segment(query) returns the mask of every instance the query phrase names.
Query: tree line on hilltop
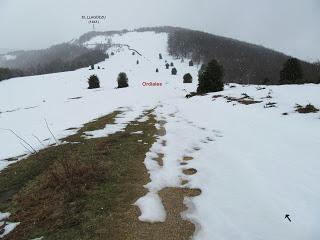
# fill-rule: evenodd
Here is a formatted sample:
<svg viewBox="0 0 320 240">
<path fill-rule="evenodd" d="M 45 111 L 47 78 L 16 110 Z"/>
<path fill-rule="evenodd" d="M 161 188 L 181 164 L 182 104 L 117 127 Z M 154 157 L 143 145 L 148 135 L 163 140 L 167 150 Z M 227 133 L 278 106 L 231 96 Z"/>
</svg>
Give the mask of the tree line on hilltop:
<svg viewBox="0 0 320 240">
<path fill-rule="evenodd" d="M 224 68 L 225 75 L 224 82 L 231 82 L 243 84 L 281 84 L 284 82 L 281 78 L 280 74 L 284 65 L 291 57 L 284 54 L 265 47 L 244 42 L 203 32 L 180 28 L 164 26 L 165 27 L 150 27 L 137 29 L 138 32 L 151 31 L 158 33 L 164 32 L 168 34 L 168 51 L 171 56 L 178 58 L 189 58 L 193 60 L 195 64 L 209 63 L 212 59 L 216 59 Z M 304 77 L 295 83 L 318 83 L 320 80 L 320 64 L 312 63 L 298 60 Z"/>
</svg>

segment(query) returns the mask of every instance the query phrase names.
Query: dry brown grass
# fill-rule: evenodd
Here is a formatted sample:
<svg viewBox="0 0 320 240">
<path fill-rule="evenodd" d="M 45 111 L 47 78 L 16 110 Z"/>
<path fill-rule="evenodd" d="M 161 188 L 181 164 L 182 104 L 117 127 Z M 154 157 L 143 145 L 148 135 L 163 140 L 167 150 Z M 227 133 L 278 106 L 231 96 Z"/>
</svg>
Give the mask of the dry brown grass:
<svg viewBox="0 0 320 240">
<path fill-rule="evenodd" d="M 257 101 L 253 99 L 253 98 L 249 96 L 245 93 L 242 93 L 242 96 L 238 98 L 236 97 L 226 96 L 220 95 L 216 95 L 212 97 L 214 100 L 222 97 L 226 99 L 228 103 L 233 102 L 237 102 L 244 105 L 248 105 L 260 103 L 263 101 Z"/>
<path fill-rule="evenodd" d="M 151 224 L 138 221 L 139 210 L 133 203 L 148 192 L 143 186 L 150 181 L 149 176 L 144 164 L 145 155 L 155 141 L 158 134 L 165 134 L 165 131 L 159 132 L 155 126 L 156 121 L 151 112 L 146 112 L 150 119 L 146 122 L 142 123 L 136 121 L 129 124 L 124 132 L 117 133 L 104 138 L 94 139 L 86 139 L 81 137 L 84 132 L 104 128 L 106 123 L 112 123 L 116 113 L 103 117 L 85 125 L 74 135 L 67 138 L 71 142 L 81 142 L 77 144 L 68 143 L 48 148 L 17 163 L 0 173 L 0 210 L 13 213 L 9 220 L 22 223 L 4 239 L 7 240 L 28 240 L 43 236 L 47 240 L 63 239 L 90 240 L 107 239 L 150 240 L 154 239 L 161 240 L 173 239 L 178 240 L 190 239 L 195 229 L 194 224 L 181 218 L 181 212 L 187 209 L 183 202 L 185 196 L 193 197 L 198 195 L 202 192 L 197 189 L 168 188 L 160 192 L 168 217 L 164 223 Z M 144 134 L 131 134 L 141 130 Z M 191 157 L 187 157 L 183 160 L 191 160 Z M 159 154 L 159 161 L 164 156 Z"/>
<path fill-rule="evenodd" d="M 82 194 L 93 185 L 98 184 L 101 182 L 106 181 L 109 174 L 110 169 L 100 163 L 94 159 L 87 163 L 80 162 L 77 156 L 71 156 L 71 157 L 63 159 L 53 165 L 48 174 L 48 178 L 47 187 L 52 189 L 54 191 L 63 191 L 67 194 L 70 199 L 80 196 Z"/>
<path fill-rule="evenodd" d="M 316 113 L 320 110 L 318 109 L 314 106 L 311 104 L 307 104 L 306 106 L 302 106 L 298 104 L 297 104 L 295 108 L 296 108 L 296 112 L 303 114 L 312 113 Z"/>
</svg>

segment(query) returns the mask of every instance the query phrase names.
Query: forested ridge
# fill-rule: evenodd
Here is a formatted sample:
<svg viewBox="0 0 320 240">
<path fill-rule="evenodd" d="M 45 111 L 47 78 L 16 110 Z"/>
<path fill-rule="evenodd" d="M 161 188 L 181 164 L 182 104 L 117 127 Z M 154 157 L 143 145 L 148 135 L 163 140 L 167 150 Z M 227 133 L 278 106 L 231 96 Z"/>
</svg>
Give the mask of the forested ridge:
<svg viewBox="0 0 320 240">
<path fill-rule="evenodd" d="M 224 66 L 225 72 L 224 82 L 259 84 L 263 83 L 268 84 L 279 84 L 280 80 L 280 73 L 284 64 L 290 57 L 284 54 L 265 47 L 244 42 L 203 32 L 174 27 L 156 27 L 152 28 L 141 28 L 136 31 L 146 31 L 165 32 L 169 34 L 168 43 L 168 50 L 171 55 L 177 58 L 191 58 L 196 64 L 207 63 L 213 59 L 215 59 Z M 303 72 L 303 78 L 300 83 L 317 83 L 320 79 L 320 69 L 319 65 L 300 60 Z"/>
<path fill-rule="evenodd" d="M 0 62 L 0 80 L 8 79 L 14 77 L 36 75 L 60 72 L 70 71 L 89 66 L 105 60 L 106 55 L 101 49 L 89 49 L 79 45 L 66 43 L 53 46 L 47 49 L 42 50 L 22 51 L 9 53 L 17 57 L 14 59 Z"/>
</svg>

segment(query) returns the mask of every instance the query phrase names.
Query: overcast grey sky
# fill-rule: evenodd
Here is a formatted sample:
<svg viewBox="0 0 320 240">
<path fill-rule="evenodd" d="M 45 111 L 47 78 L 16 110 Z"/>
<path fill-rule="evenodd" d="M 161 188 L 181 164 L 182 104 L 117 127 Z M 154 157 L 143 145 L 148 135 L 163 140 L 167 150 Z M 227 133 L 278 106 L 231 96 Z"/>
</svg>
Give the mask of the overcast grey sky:
<svg viewBox="0 0 320 240">
<path fill-rule="evenodd" d="M 208 32 L 266 46 L 303 59 L 310 61 L 314 61 L 320 58 L 320 0 L 112 0 L 0 0 L 0 48 L 37 49 L 70 40 L 92 29 L 92 26 L 81 20 L 81 15 L 106 15 L 107 21 L 98 26 L 96 30 L 116 30 L 125 28 L 130 29 L 138 27 L 168 25 L 185 27 Z"/>
</svg>

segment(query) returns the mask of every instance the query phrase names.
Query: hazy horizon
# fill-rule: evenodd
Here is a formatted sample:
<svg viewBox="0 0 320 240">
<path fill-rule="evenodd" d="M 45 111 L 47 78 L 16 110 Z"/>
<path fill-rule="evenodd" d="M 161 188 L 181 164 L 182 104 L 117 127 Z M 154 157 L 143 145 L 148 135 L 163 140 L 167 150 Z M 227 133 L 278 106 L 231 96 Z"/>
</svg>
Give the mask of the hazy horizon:
<svg viewBox="0 0 320 240">
<path fill-rule="evenodd" d="M 196 2 L 191 0 L 176 0 L 172 1 L 166 0 L 159 1 L 153 0 L 121 0 L 116 2 L 112 1 L 94 0 L 63 1 L 59 0 L 31 0 L 22 2 L 18 0 L 1 0 L 0 5 L 0 26 L 2 33 L 0 39 L 0 49 L 37 49 L 46 48 L 52 45 L 66 42 L 78 37 L 84 33 L 92 30 L 92 25 L 82 20 L 80 16 L 95 15 L 104 15 L 107 19 L 97 26 L 95 30 L 100 31 L 129 29 L 130 30 L 141 27 L 158 26 L 175 26 L 198 30 L 263 46 L 311 62 L 320 59 L 320 48 L 318 44 L 320 40 L 320 29 L 317 25 L 320 21 L 320 2 L 316 0 L 284 0 L 280 1 L 272 0 L 244 0 L 240 1 L 224 0 L 200 0 Z"/>
</svg>

